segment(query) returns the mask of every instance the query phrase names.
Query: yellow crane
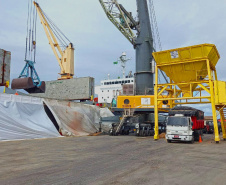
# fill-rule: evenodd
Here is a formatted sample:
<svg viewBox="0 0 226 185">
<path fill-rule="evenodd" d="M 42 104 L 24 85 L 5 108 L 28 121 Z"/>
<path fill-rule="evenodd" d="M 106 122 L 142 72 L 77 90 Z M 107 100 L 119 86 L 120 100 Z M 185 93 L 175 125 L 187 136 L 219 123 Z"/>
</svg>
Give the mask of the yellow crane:
<svg viewBox="0 0 226 185">
<path fill-rule="evenodd" d="M 62 80 L 69 79 L 73 78 L 74 74 L 74 49 L 73 45 L 70 41 L 45 13 L 41 8 L 38 3 L 34 1 L 34 7 L 30 6 L 30 1 L 28 7 L 28 16 L 27 27 L 26 49 L 25 56 L 25 65 L 20 74 L 18 78 L 12 80 L 11 89 L 23 89 L 29 93 L 44 93 L 46 88 L 45 87 L 45 82 L 40 80 L 39 76 L 34 66 L 36 62 L 35 60 L 36 52 L 36 21 L 37 13 L 39 16 L 52 49 L 60 66 L 61 71 L 60 72 L 61 77 L 57 80 Z M 34 12 L 32 16 L 30 12 Z M 31 3 L 32 5 L 32 0 Z"/>
<path fill-rule="evenodd" d="M 57 28 L 53 22 L 49 19 L 45 13 L 41 8 L 38 3 L 34 1 L 35 2 L 33 2 L 36 8 L 42 24 L 49 42 L 49 43 L 60 66 L 61 71 L 60 73 L 61 77 L 57 79 L 61 80 L 74 78 L 73 77 L 74 75 L 74 48 L 72 43 L 69 43 L 69 45 L 65 45 L 66 42 L 63 40 L 62 36 L 57 35 L 57 33 L 60 33 L 69 41 L 65 35 Z M 63 50 L 58 42 L 59 39 L 62 43 L 64 47 L 64 49 Z"/>
</svg>

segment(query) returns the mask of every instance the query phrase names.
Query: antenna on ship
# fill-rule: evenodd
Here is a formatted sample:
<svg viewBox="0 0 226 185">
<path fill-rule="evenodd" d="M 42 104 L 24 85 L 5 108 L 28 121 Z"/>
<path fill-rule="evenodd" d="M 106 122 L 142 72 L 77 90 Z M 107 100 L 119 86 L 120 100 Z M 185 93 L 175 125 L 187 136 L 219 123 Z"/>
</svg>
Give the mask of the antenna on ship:
<svg viewBox="0 0 226 185">
<path fill-rule="evenodd" d="M 119 57 L 118 61 L 122 62 L 121 63 L 121 65 L 123 73 L 123 78 L 126 78 L 125 74 L 126 62 L 132 59 L 130 58 L 131 59 L 127 59 L 126 54 L 126 52 L 123 52 L 121 56 Z"/>
</svg>

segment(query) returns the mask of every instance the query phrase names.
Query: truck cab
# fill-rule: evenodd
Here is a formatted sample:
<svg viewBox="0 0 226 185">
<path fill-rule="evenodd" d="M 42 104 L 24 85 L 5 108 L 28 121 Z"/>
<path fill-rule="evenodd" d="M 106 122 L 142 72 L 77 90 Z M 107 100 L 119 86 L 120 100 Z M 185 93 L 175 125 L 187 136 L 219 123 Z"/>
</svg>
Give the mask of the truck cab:
<svg viewBox="0 0 226 185">
<path fill-rule="evenodd" d="M 166 138 L 168 142 L 175 141 L 181 141 L 194 142 L 194 136 L 192 128 L 193 124 L 191 120 L 191 117 L 186 117 L 182 115 L 177 115 L 173 116 L 169 116 L 168 119 L 166 127 L 167 132 L 166 133 Z"/>
<path fill-rule="evenodd" d="M 204 112 L 200 110 L 190 107 L 182 106 L 178 106 L 180 107 L 175 107 L 169 111 L 168 120 L 167 119 L 166 130 L 166 136 L 167 142 L 176 141 L 184 141 L 194 143 L 192 142 L 197 141 L 199 140 L 199 136 L 202 135 L 202 131 L 204 128 Z"/>
</svg>

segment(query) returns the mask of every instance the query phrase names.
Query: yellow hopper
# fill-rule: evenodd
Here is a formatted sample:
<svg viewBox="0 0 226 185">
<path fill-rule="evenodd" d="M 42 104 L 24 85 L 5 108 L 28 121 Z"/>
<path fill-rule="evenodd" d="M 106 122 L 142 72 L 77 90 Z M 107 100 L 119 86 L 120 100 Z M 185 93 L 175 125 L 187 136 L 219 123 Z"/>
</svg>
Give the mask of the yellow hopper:
<svg viewBox="0 0 226 185">
<path fill-rule="evenodd" d="M 175 83 L 184 83 L 186 84 L 179 84 L 178 86 L 183 92 L 184 96 L 188 96 L 190 90 L 190 85 L 185 83 L 193 82 L 200 80 L 204 80 L 208 74 L 206 59 L 210 61 L 210 68 L 214 69 L 220 57 L 216 47 L 214 44 L 202 44 L 188 47 L 174 49 L 157 52 L 153 53 L 154 58 L 159 69 L 165 72 L 168 77 Z M 192 86 L 192 91 L 198 86 L 194 83 Z"/>
</svg>

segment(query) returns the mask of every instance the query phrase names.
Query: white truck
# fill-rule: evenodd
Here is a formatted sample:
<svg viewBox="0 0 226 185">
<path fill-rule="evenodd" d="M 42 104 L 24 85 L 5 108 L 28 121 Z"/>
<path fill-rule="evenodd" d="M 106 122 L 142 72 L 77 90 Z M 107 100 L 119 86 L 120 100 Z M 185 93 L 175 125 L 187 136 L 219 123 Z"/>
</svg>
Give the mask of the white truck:
<svg viewBox="0 0 226 185">
<path fill-rule="evenodd" d="M 166 136 L 167 142 L 176 141 L 184 141 L 193 143 L 195 141 L 199 140 L 199 135 L 201 134 L 202 136 L 202 130 L 204 127 L 204 112 L 200 110 L 190 107 L 181 106 L 179 107 L 175 107 L 169 111 L 169 116 L 167 121 L 166 130 Z"/>
</svg>

